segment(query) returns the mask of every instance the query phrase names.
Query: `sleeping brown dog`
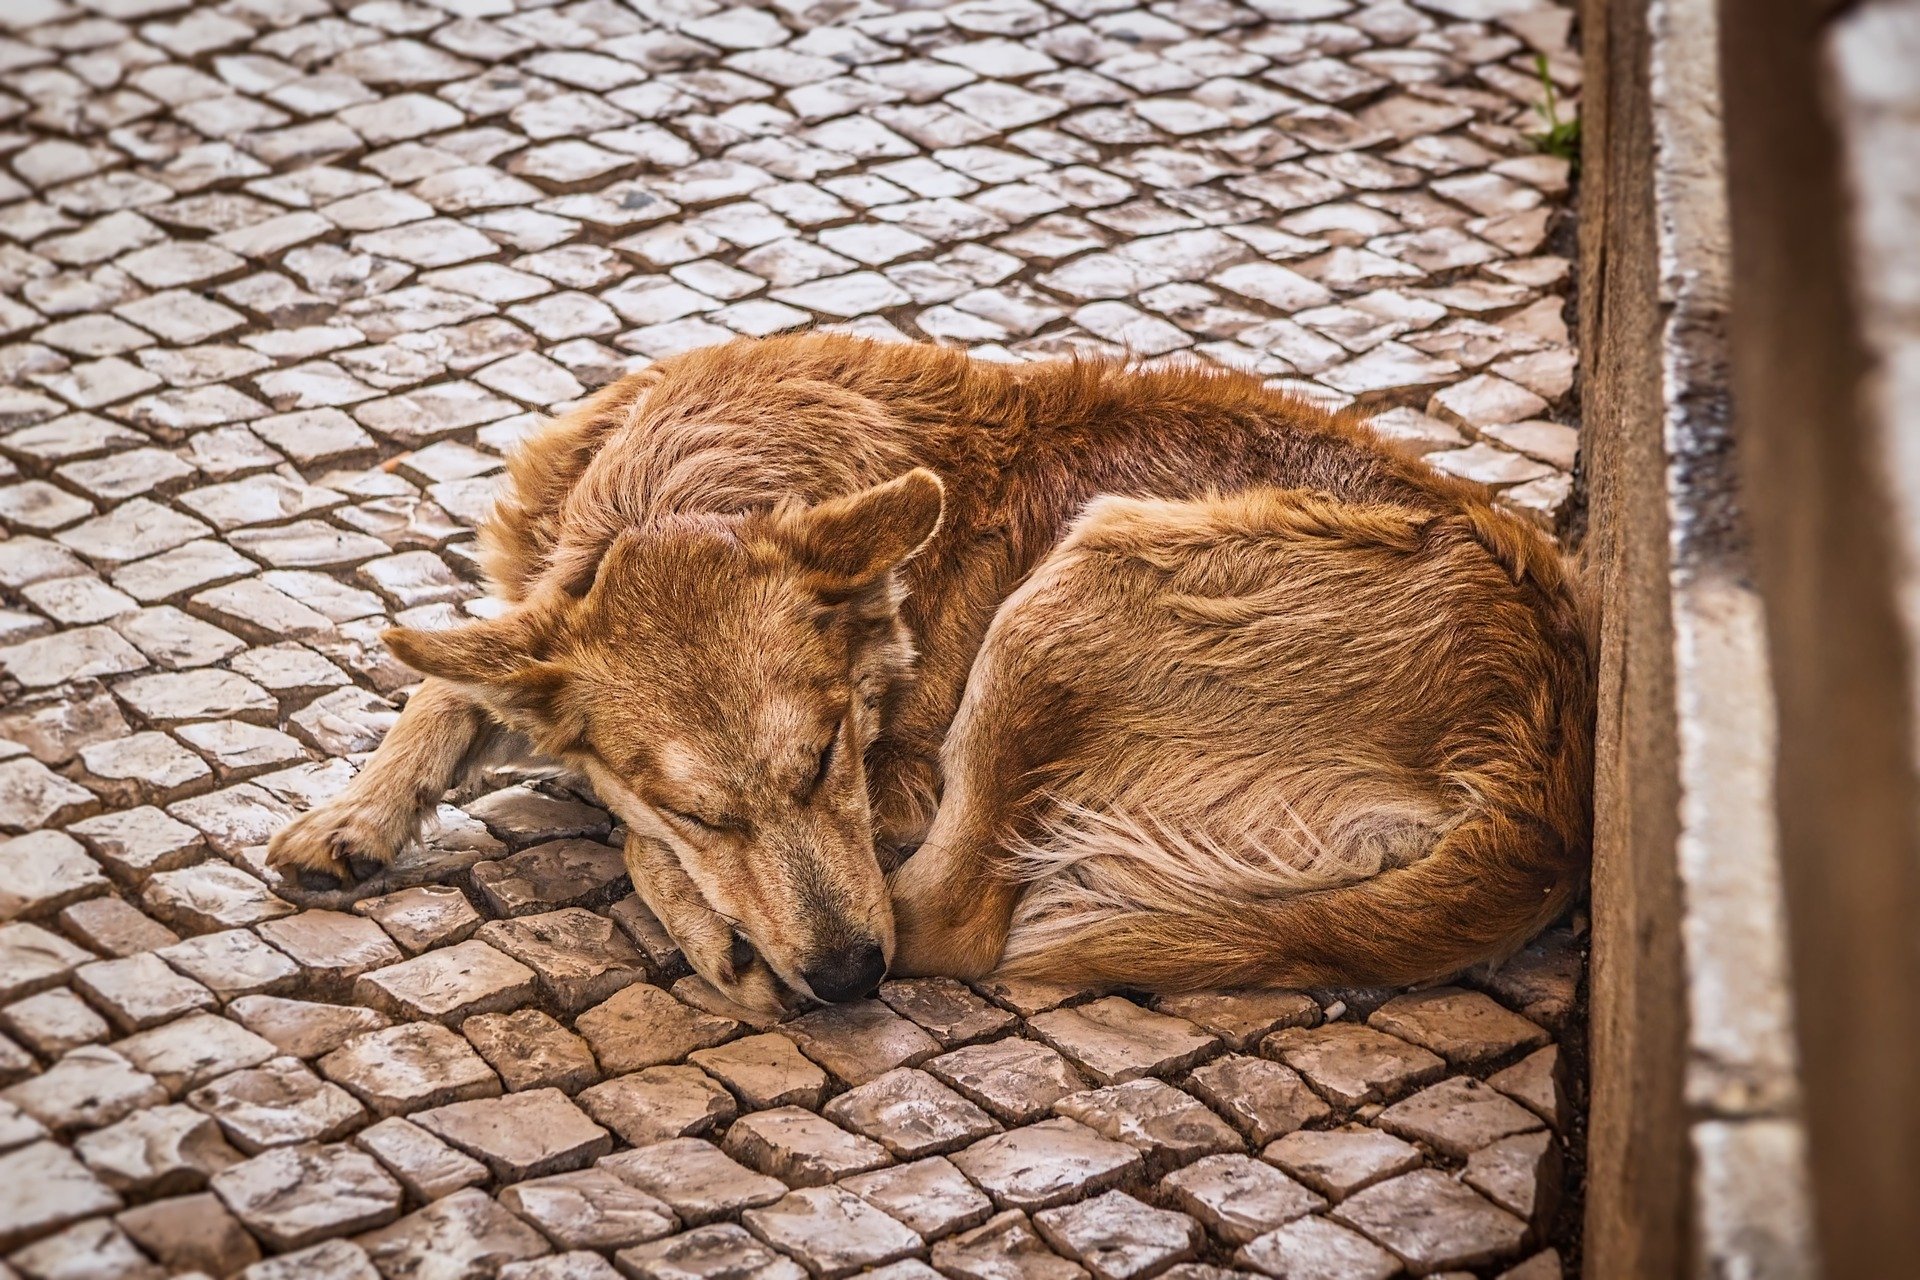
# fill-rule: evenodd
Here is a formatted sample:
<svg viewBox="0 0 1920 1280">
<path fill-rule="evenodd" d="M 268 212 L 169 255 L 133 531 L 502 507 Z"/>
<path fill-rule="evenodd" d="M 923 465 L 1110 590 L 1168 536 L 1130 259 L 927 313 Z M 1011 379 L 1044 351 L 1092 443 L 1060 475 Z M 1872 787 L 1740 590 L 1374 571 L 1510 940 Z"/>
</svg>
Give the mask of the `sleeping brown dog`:
<svg viewBox="0 0 1920 1280">
<path fill-rule="evenodd" d="M 624 852 L 636 888 L 699 972 L 739 1002 L 768 1008 L 797 993 L 835 1001 L 868 995 L 886 973 L 1023 976 L 1147 989 L 1423 982 L 1510 952 L 1564 908 L 1584 880 L 1590 825 L 1592 690 L 1589 619 L 1575 576 L 1549 539 L 1474 487 L 1397 456 L 1353 418 L 1325 414 L 1236 373 L 1082 360 L 1007 367 L 942 349 L 816 335 L 734 343 L 678 355 L 614 385 L 525 444 L 482 537 L 502 616 L 444 631 L 392 630 L 388 644 L 427 678 L 371 761 L 343 794 L 277 833 L 272 863 L 318 888 L 377 873 L 503 726 L 585 776 L 629 831 Z"/>
</svg>

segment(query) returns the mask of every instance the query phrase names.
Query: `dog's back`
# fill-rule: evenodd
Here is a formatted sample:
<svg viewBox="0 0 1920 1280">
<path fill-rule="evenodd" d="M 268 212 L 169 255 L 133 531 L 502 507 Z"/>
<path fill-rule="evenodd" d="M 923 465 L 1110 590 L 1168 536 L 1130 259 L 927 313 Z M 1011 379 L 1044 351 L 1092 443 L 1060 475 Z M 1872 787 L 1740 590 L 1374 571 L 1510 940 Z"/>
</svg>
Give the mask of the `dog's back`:
<svg viewBox="0 0 1920 1280">
<path fill-rule="evenodd" d="M 1434 509 L 1485 500 L 1481 488 L 1432 471 L 1386 448 L 1356 414 L 1330 412 L 1270 390 L 1250 376 L 1192 363 L 1143 369 L 1096 357 L 1004 366 L 949 349 L 821 334 L 724 344 L 672 357 L 614 384 L 525 443 L 510 460 L 510 486 L 483 533 L 496 586 L 514 596 L 548 567 L 556 547 L 593 541 L 611 514 L 629 522 L 686 510 L 727 510 L 769 505 L 786 496 L 817 501 L 923 464 L 941 475 L 948 489 L 944 544 L 998 532 L 1017 540 L 1020 575 L 1059 538 L 1087 501 L 1104 494 L 1181 499 L 1266 485 L 1320 491 L 1347 501 L 1377 501 Z M 930 588 L 937 555 L 916 566 L 917 585 Z"/>
</svg>

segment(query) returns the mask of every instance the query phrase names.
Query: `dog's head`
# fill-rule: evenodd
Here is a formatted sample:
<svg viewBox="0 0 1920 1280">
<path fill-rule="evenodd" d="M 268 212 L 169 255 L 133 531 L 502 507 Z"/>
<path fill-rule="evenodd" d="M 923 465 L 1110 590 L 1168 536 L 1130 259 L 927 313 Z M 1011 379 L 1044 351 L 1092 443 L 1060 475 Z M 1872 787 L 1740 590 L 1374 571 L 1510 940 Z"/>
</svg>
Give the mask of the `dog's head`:
<svg viewBox="0 0 1920 1280">
<path fill-rule="evenodd" d="M 731 923 L 738 936 L 728 947 L 696 946 L 675 934 L 702 975 L 736 997 L 764 1004 L 773 986 L 746 981 L 758 955 L 789 988 L 831 1001 L 870 995 L 892 955 L 893 931 L 887 888 L 875 854 L 864 761 L 889 694 L 907 673 L 914 654 L 898 613 L 903 592 L 896 570 L 931 539 L 941 519 L 944 490 L 934 474 L 919 468 L 889 483 L 809 507 L 788 505 L 761 514 L 680 517 L 618 535 L 586 581 L 550 584 L 499 618 L 440 631 L 394 629 L 384 638 L 408 666 L 463 685 L 546 752 L 582 771 L 636 839 L 663 845 L 709 909 Z"/>
</svg>

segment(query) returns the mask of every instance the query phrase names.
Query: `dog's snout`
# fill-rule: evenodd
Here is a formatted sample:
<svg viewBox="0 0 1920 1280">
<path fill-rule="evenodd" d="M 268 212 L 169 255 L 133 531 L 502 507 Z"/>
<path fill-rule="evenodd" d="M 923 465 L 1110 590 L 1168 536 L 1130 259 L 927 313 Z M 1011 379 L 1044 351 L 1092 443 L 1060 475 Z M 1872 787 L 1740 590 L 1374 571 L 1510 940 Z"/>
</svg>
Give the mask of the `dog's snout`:
<svg viewBox="0 0 1920 1280">
<path fill-rule="evenodd" d="M 803 975 L 814 995 L 823 1000 L 836 1003 L 859 999 L 874 994 L 885 974 L 886 960 L 882 947 L 874 940 L 862 940 L 824 955 L 804 970 Z"/>
</svg>

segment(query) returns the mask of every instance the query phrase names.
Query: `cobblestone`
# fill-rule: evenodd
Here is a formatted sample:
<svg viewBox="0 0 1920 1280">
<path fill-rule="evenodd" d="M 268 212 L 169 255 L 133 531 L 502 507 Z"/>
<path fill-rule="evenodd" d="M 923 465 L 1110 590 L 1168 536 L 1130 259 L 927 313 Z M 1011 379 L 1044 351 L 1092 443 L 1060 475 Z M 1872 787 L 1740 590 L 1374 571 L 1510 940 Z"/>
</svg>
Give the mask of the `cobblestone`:
<svg viewBox="0 0 1920 1280">
<path fill-rule="evenodd" d="M 1209 1156 L 1168 1176 L 1161 1185 L 1173 1202 L 1201 1221 L 1222 1243 L 1243 1244 L 1294 1219 L 1324 1208 L 1327 1201 L 1275 1169 L 1240 1155 Z"/>
<path fill-rule="evenodd" d="M 1385 1003 L 1369 1017 L 1367 1024 L 1440 1054 L 1452 1064 L 1477 1067 L 1547 1043 L 1548 1036 L 1541 1028 L 1510 1012 L 1481 993 L 1437 988 L 1401 996 Z"/>
<path fill-rule="evenodd" d="M 1313 1029 L 1283 1029 L 1262 1041 L 1262 1053 L 1279 1059 L 1300 1073 L 1325 1097 L 1344 1108 L 1387 1100 L 1444 1074 L 1445 1064 L 1438 1056 L 1386 1034 L 1349 1023 L 1336 1023 Z"/>
<path fill-rule="evenodd" d="M 632 896 L 612 817 L 563 785 L 506 771 L 447 801 L 370 897 L 305 898 L 264 870 L 264 841 L 293 814 L 344 787 L 417 679 L 378 644 L 390 622 L 445 623 L 477 594 L 472 537 L 511 448 L 544 414 L 687 345 L 826 324 L 1022 361 L 1084 350 L 1234 365 L 1327 405 L 1355 404 L 1401 447 L 1557 528 L 1575 466 L 1565 162 L 1533 150 L 1545 54 L 1565 118 L 1578 111 L 1566 9 L 1552 0 L 1111 4 L 1061 1 L 467 5 L 76 0 L 27 6 L 0 29 L 0 659 L 0 1185 L 0 1246 L 35 1280 L 81 1263 L 136 1278 L 195 1269 L 254 1280 L 366 1280 L 416 1269 L 517 1280 L 878 1275 L 897 1280 L 1146 1276 L 1222 1280 L 1183 1258 L 1295 1277 L 1559 1265 L 1523 1257 L 1514 1223 L 1545 1245 L 1577 1099 L 1557 1040 L 1579 1019 L 1583 941 L 1560 926 L 1491 974 L 1411 995 L 1217 991 L 1140 1002 L 1021 982 L 888 981 L 876 999 L 775 1021 L 726 1007 Z"/>
<path fill-rule="evenodd" d="M 225 1073 L 257 1065 L 274 1055 L 274 1045 L 232 1021 L 206 1012 L 154 1027 L 116 1042 L 116 1050 L 142 1071 L 149 1072 L 171 1097 L 179 1098 L 192 1088 Z"/>
<path fill-rule="evenodd" d="M 1039 1036 L 1068 1057 L 1093 1079 L 1102 1084 L 1122 1083 L 1146 1074 L 1162 1074 L 1190 1065 L 1216 1050 L 1219 1042 L 1180 1019 L 1146 1011 L 1120 997 L 1108 997 L 1086 1005 L 1050 1011 L 1031 1018 L 1029 1024 Z"/>
<path fill-rule="evenodd" d="M 934 1245 L 930 1258 L 940 1274 L 971 1280 L 989 1280 L 994 1277 L 1010 1276 L 1028 1280 L 1077 1280 L 1087 1274 L 1082 1267 L 1055 1254 L 1033 1228 L 1026 1214 L 1016 1210 L 1005 1211 L 978 1227 Z"/>
<path fill-rule="evenodd" d="M 502 1098 L 456 1103 L 415 1113 L 411 1118 L 420 1127 L 484 1162 L 498 1179 L 512 1181 L 580 1167 L 611 1151 L 610 1136 L 558 1090 L 549 1088 L 510 1094 Z"/>
<path fill-rule="evenodd" d="M 604 905 L 619 889 L 627 874 L 619 851 L 586 839 L 566 839 L 543 844 L 505 859 L 480 863 L 473 868 L 473 878 L 496 916 L 529 915 L 569 906 Z"/>
<path fill-rule="evenodd" d="M 436 1023 L 408 1022 L 358 1035 L 322 1058 L 318 1065 L 322 1074 L 344 1086 L 378 1115 L 398 1115 L 459 1100 L 496 1096 L 502 1090 L 498 1078 L 461 1037 Z"/>
<path fill-rule="evenodd" d="M 442 1198 L 389 1226 L 361 1237 L 359 1241 L 376 1267 L 387 1275 L 419 1274 L 428 1268 L 453 1276 L 485 1276 L 507 1263 L 537 1257 L 552 1251 L 546 1239 L 484 1192 L 470 1187 Z"/>
<path fill-rule="evenodd" d="M 84 1167 L 68 1149 L 52 1141 L 38 1141 L 0 1156 L 0 1176 L 11 1191 L 0 1214 L 0 1248 L 10 1248 L 44 1236 L 67 1224 L 94 1214 L 117 1210 L 122 1203 L 118 1195 Z"/>
<path fill-rule="evenodd" d="M 45 917 L 82 898 L 105 891 L 107 882 L 99 867 L 78 842 L 63 833 L 48 830 L 35 832 L 0 843 L 0 918 Z"/>
<path fill-rule="evenodd" d="M 748 1166 L 797 1187 L 818 1186 L 891 1163 L 887 1149 L 865 1137 L 845 1131 L 826 1118 L 793 1106 L 751 1113 L 729 1128 L 725 1142 L 725 1152 Z"/>
<path fill-rule="evenodd" d="M 879 1000 L 866 1000 L 823 1008 L 786 1023 L 782 1029 L 809 1056 L 846 1084 L 861 1085 L 899 1066 L 913 1065 L 936 1053 L 940 1045 L 918 1026 L 897 1014 Z"/>
<path fill-rule="evenodd" d="M 284 1053 L 307 1060 L 317 1059 L 334 1051 L 359 1034 L 388 1026 L 390 1020 L 374 1010 L 279 998 L 268 995 L 246 995 L 232 1001 L 227 1008 L 229 1015 L 270 1041 Z"/>
<path fill-rule="evenodd" d="M 9 1033 L 42 1058 L 58 1058 L 69 1049 L 107 1039 L 112 1029 L 81 1000 L 66 989 L 58 989 L 25 999 L 0 1009 L 0 1021 Z"/>
<path fill-rule="evenodd" d="M 470 941 L 424 954 L 363 975 L 355 984 L 356 1000 L 398 1017 L 444 1019 L 456 1023 L 470 1015 L 512 1008 L 532 997 L 534 971 L 480 941 Z"/>
<path fill-rule="evenodd" d="M 970 1046 L 930 1060 L 926 1065 L 929 1072 L 1007 1124 L 1021 1124 L 1049 1114 L 1055 1101 L 1083 1089 L 1085 1082 L 1070 1063 L 1049 1047 L 1015 1037 L 978 1046 Z"/>
<path fill-rule="evenodd" d="M 636 983 L 575 1018 L 576 1029 L 589 1041 L 602 1068 L 609 1072 L 624 1073 L 674 1062 L 697 1049 L 707 1048 L 732 1038 L 739 1025 L 730 1019 L 708 1015 L 687 1006 L 657 988 Z"/>
<path fill-rule="evenodd" d="M 504 1190 L 500 1203 L 532 1224 L 561 1248 L 573 1250 L 613 1249 L 671 1235 L 678 1223 L 669 1207 L 605 1170 L 587 1169 L 521 1182 Z"/>
<path fill-rule="evenodd" d="M 135 1068 L 123 1055 L 105 1046 L 88 1046 L 72 1050 L 45 1072 L 0 1092 L 0 1097 L 56 1133 L 80 1131 L 113 1123 L 142 1108 L 166 1102 L 167 1092 L 154 1077 Z"/>
<path fill-rule="evenodd" d="M 11 999 L 58 983 L 78 965 L 91 960 L 92 954 L 35 923 L 0 924 L 0 984 L 0 997 Z"/>
<path fill-rule="evenodd" d="M 987 1138 L 949 1158 L 1003 1208 L 1036 1209 L 1060 1204 L 1114 1185 L 1139 1170 L 1140 1154 L 1069 1119 L 1055 1119 Z"/>
<path fill-rule="evenodd" d="M 1531 1133 L 1496 1142 L 1470 1155 L 1463 1180 L 1495 1203 L 1539 1231 L 1558 1207 L 1563 1166 L 1561 1149 L 1551 1134 Z"/>
<path fill-rule="evenodd" d="M 354 1144 L 378 1159 L 412 1196 L 424 1201 L 434 1201 L 466 1187 L 488 1182 L 490 1172 L 480 1161 L 453 1148 L 406 1119 L 395 1116 L 375 1123 L 354 1136 Z"/>
<path fill-rule="evenodd" d="M 342 1145 L 318 1146 L 310 1145 L 275 1149 L 221 1171 L 210 1180 L 214 1191 L 245 1225 L 272 1248 L 282 1251 L 298 1248 L 324 1238 L 363 1230 L 392 1220 L 400 1211 L 401 1189 L 372 1158 Z"/>
<path fill-rule="evenodd" d="M 993 1213 L 993 1203 L 946 1158 L 932 1157 L 843 1179 L 840 1184 L 930 1241 L 979 1224 Z"/>
<path fill-rule="evenodd" d="M 838 1280 L 862 1268 L 881 1265 L 918 1253 L 923 1246 L 918 1234 L 852 1194 L 837 1187 L 817 1187 L 796 1191 L 767 1207 L 744 1211 L 741 1222 L 764 1242 L 798 1260 L 813 1275 L 826 1280 Z"/>
<path fill-rule="evenodd" d="M 1087 1267 L 1098 1280 L 1124 1280 L 1161 1270 L 1169 1264 L 1190 1259 L 1199 1252 L 1203 1236 L 1197 1224 L 1185 1214 L 1151 1207 L 1122 1192 L 1114 1191 L 1079 1204 L 1046 1210 L 1033 1216 L 1035 1224 L 1050 1244 Z"/>
<path fill-rule="evenodd" d="M 747 1108 L 758 1110 L 794 1105 L 810 1108 L 819 1106 L 829 1083 L 826 1074 L 802 1055 L 787 1037 L 767 1032 L 689 1054 L 689 1061 L 726 1086 Z"/>
<path fill-rule="evenodd" d="M 188 935 L 249 925 L 296 912 L 297 908 L 276 895 L 256 877 L 239 868 L 222 863 L 206 862 L 153 874 L 146 880 L 141 893 L 142 905 L 163 922 Z"/>
<path fill-rule="evenodd" d="M 988 1115 L 923 1072 L 899 1068 L 835 1098 L 822 1112 L 832 1120 L 881 1143 L 898 1159 L 910 1160 L 951 1151 L 1000 1129 Z"/>
<path fill-rule="evenodd" d="M 884 983 L 879 996 L 894 1011 L 913 1021 L 935 1038 L 946 1049 L 996 1037 L 1013 1028 L 1017 1020 L 1011 1013 L 991 1004 L 962 984 L 949 979 L 911 979 Z"/>
<path fill-rule="evenodd" d="M 1140 1149 L 1155 1172 L 1163 1172 L 1209 1154 L 1240 1150 L 1243 1144 L 1235 1131 L 1201 1101 L 1163 1082 L 1149 1079 L 1073 1094 L 1055 1103 L 1053 1110 L 1107 1137 Z"/>
<path fill-rule="evenodd" d="M 461 1032 L 499 1074 L 509 1091 L 552 1086 L 572 1094 L 593 1083 L 600 1073 L 588 1043 L 541 1010 L 523 1009 L 510 1013 L 477 1015 L 464 1021 Z"/>
<path fill-rule="evenodd" d="M 1363 1127 L 1329 1131 L 1300 1131 L 1277 1140 L 1263 1151 L 1263 1157 L 1328 1197 L 1336 1200 L 1379 1181 L 1419 1166 L 1423 1159 L 1417 1147 L 1391 1135 Z"/>
<path fill-rule="evenodd" d="M 378 926 L 370 921 L 338 912 L 314 910 L 262 923 L 256 930 L 262 939 L 290 958 L 300 968 L 307 991 L 323 998 L 344 999 L 351 991 L 354 980 L 365 972 L 404 960 L 401 952 Z"/>
<path fill-rule="evenodd" d="M 1419 1170 L 1379 1184 L 1348 1198 L 1333 1210 L 1332 1217 L 1384 1245 L 1417 1273 L 1474 1266 L 1518 1255 L 1526 1235 L 1526 1224 L 1480 1197 L 1473 1190 L 1434 1170 Z"/>
<path fill-rule="evenodd" d="M 739 1226 L 729 1223 L 704 1226 L 677 1236 L 624 1249 L 615 1256 L 621 1272 L 638 1280 L 717 1280 L 739 1276 L 740 1280 L 800 1280 L 808 1274 L 798 1263 L 761 1244 Z"/>
<path fill-rule="evenodd" d="M 201 1193 L 148 1203 L 122 1212 L 114 1220 L 132 1241 L 175 1275 L 198 1271 L 210 1275 L 228 1275 L 261 1258 L 259 1246 L 240 1223 L 211 1194 Z"/>
<path fill-rule="evenodd" d="M 1377 1119 L 1380 1127 L 1401 1137 L 1425 1143 L 1449 1155 L 1463 1157 L 1499 1138 L 1541 1127 L 1539 1118 L 1476 1079 L 1456 1077 L 1427 1088 L 1386 1109 Z"/>
<path fill-rule="evenodd" d="M 75 984 L 122 1032 L 133 1032 L 215 1004 L 212 994 L 202 984 L 174 972 L 160 959 L 149 952 L 114 960 L 99 961 L 80 966 L 74 973 Z"/>
<path fill-rule="evenodd" d="M 419 886 L 381 897 L 362 900 L 354 904 L 355 912 L 373 919 L 408 954 L 415 955 L 438 946 L 464 941 L 484 922 L 457 886 Z"/>
<path fill-rule="evenodd" d="M 60 914 L 60 927 L 98 952 L 123 958 L 179 946 L 180 936 L 130 906 L 124 898 L 82 898 Z"/>
<path fill-rule="evenodd" d="M 778 1180 L 745 1167 L 705 1140 L 686 1138 L 656 1144 L 604 1158 L 598 1165 L 668 1204 L 685 1224 L 697 1225 L 780 1199 L 788 1189 Z"/>
<path fill-rule="evenodd" d="M 1199 1097 L 1226 1116 L 1255 1143 L 1264 1143 L 1305 1126 L 1328 1119 L 1333 1110 L 1308 1087 L 1298 1074 L 1283 1066 L 1262 1059 L 1230 1055 L 1193 1072 L 1190 1083 Z"/>
<path fill-rule="evenodd" d="M 572 1015 L 599 1003 L 646 975 L 642 955 L 608 918 L 580 908 L 569 909 L 489 923 L 479 929 L 476 938 L 531 968 L 536 973 L 543 994 L 559 1009 Z"/>
<path fill-rule="evenodd" d="M 1568 1101 L 1563 1067 L 1558 1045 L 1551 1045 L 1527 1056 L 1520 1062 L 1489 1077 L 1488 1082 L 1538 1115 L 1556 1130 L 1562 1128 L 1567 1115 Z"/>
<path fill-rule="evenodd" d="M 83 1135 L 75 1143 L 76 1155 L 109 1186 L 127 1195 L 174 1195 L 203 1189 L 209 1177 L 243 1158 L 225 1139 L 214 1119 L 185 1105 L 166 1105 L 141 1110 L 116 1123 Z"/>
<path fill-rule="evenodd" d="M 1301 992 L 1279 990 L 1199 993 L 1162 997 L 1155 1002 L 1156 1011 L 1184 1019 L 1221 1038 L 1230 1049 L 1247 1051 L 1269 1032 L 1285 1027 L 1317 1025 L 1321 1018 L 1321 1007 L 1312 997 Z"/>
<path fill-rule="evenodd" d="M 1302 1280 L 1386 1280 L 1404 1272 L 1399 1259 L 1364 1236 L 1320 1217 L 1305 1217 L 1256 1239 L 1235 1253 L 1236 1260 L 1266 1275 Z"/>
</svg>

